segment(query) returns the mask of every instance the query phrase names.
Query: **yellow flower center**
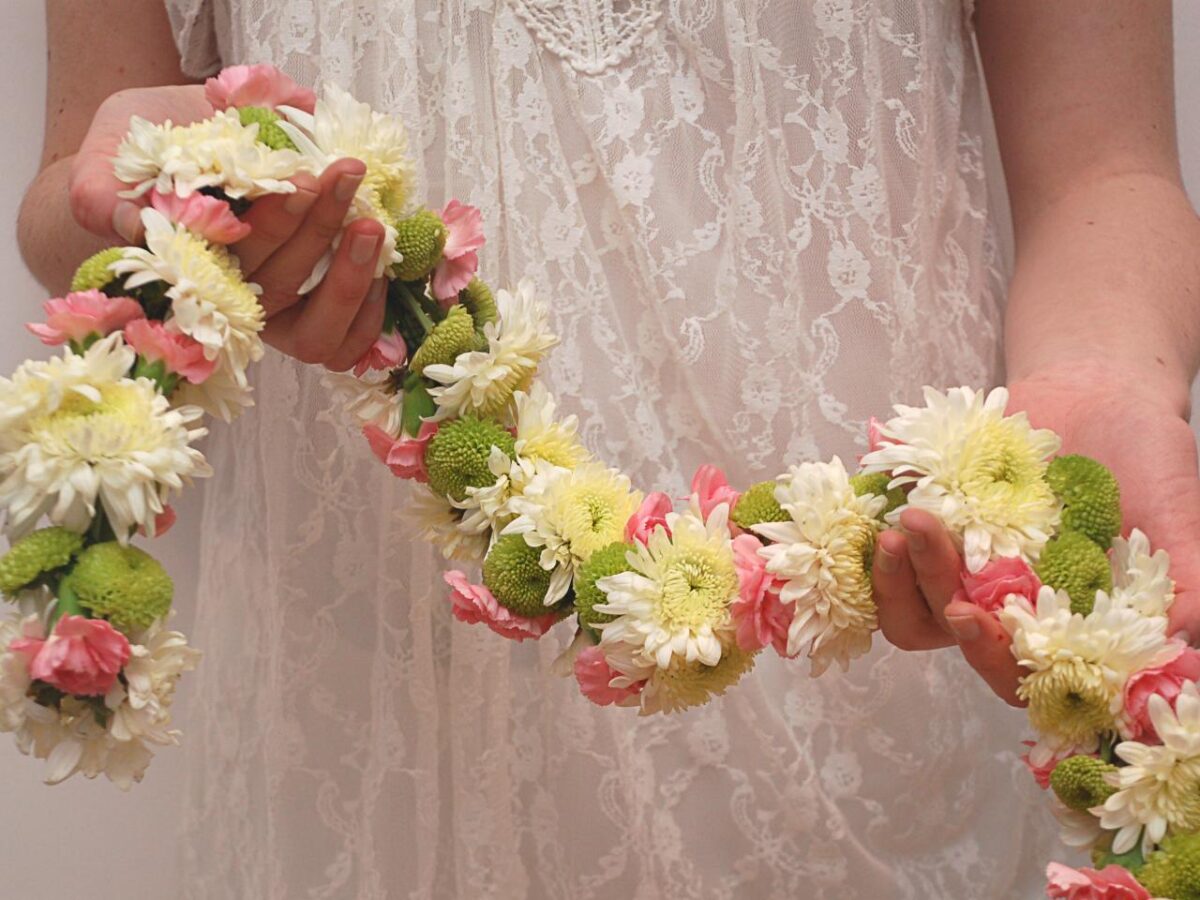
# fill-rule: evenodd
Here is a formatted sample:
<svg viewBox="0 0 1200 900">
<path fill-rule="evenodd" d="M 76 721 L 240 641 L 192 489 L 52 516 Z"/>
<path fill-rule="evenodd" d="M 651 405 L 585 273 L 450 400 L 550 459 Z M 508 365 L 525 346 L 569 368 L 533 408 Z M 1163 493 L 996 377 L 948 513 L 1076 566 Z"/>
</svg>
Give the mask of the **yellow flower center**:
<svg viewBox="0 0 1200 900">
<path fill-rule="evenodd" d="M 666 669 L 656 669 L 653 675 L 653 686 L 656 696 L 656 706 L 667 713 L 702 705 L 716 695 L 721 695 L 753 667 L 756 655 L 740 650 L 734 642 L 723 649 L 721 660 L 714 666 L 706 666 L 697 662 L 688 663 L 676 656 Z"/>
<path fill-rule="evenodd" d="M 563 510 L 563 517 L 559 527 L 561 535 L 570 546 L 571 555 L 580 561 L 584 561 L 597 551 L 620 539 L 630 512 L 629 495 L 617 489 L 605 490 L 606 485 L 585 484 L 566 491 L 559 508 Z"/>
<path fill-rule="evenodd" d="M 1043 505 L 1053 502 L 1052 491 L 1044 478 L 1046 464 L 1030 446 L 1028 439 L 1007 420 L 990 423 L 971 434 L 962 448 L 962 461 L 958 476 L 959 488 L 984 508 L 998 514 L 996 521 L 1006 521 L 1009 517 L 1003 513 L 1030 504 Z"/>
<path fill-rule="evenodd" d="M 1200 756 L 1182 761 L 1175 765 L 1163 787 L 1163 803 L 1168 822 L 1174 829 L 1184 832 L 1192 832 L 1200 830 Z"/>
<path fill-rule="evenodd" d="M 1030 721 L 1037 730 L 1058 736 L 1072 743 L 1083 743 L 1114 727 L 1115 723 L 1110 708 L 1111 694 L 1097 665 L 1076 658 L 1059 662 L 1047 669 L 1028 676 L 1019 687 L 1019 695 L 1029 702 Z"/>
<path fill-rule="evenodd" d="M 706 625 L 715 626 L 723 623 L 728 616 L 729 607 L 738 590 L 738 579 L 731 553 L 720 553 L 709 547 L 683 548 L 676 557 L 663 561 L 661 583 L 662 587 L 657 612 L 659 621 L 666 630 L 673 631 L 679 628 L 698 629 Z"/>
<path fill-rule="evenodd" d="M 31 440 L 53 456 L 80 458 L 91 461 L 107 459 L 127 459 L 132 452 L 153 450 L 161 446 L 161 429 L 152 424 L 157 422 L 150 398 L 137 383 L 117 383 L 100 386 L 101 399 L 99 404 L 73 391 L 68 394 L 55 412 L 37 418 L 30 422 Z"/>
</svg>

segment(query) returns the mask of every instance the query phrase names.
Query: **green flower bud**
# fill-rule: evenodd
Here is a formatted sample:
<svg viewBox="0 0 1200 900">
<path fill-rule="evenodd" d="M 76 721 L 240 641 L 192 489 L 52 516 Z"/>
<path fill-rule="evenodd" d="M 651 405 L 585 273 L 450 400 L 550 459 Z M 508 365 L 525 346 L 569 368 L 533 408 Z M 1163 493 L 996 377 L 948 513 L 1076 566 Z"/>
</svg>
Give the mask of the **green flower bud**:
<svg viewBox="0 0 1200 900">
<path fill-rule="evenodd" d="M 31 584 L 45 574 L 67 566 L 84 545 L 82 536 L 61 527 L 51 527 L 36 531 L 15 542 L 0 560 L 0 593 L 12 595 Z"/>
<path fill-rule="evenodd" d="M 474 321 L 476 330 L 481 332 L 486 324 L 498 321 L 498 312 L 492 292 L 485 282 L 476 277 L 459 293 L 459 301 L 470 313 Z"/>
<path fill-rule="evenodd" d="M 80 292 L 90 290 L 100 290 L 111 295 L 119 295 L 120 277 L 109 269 L 110 264 L 124 258 L 124 247 L 110 247 L 96 253 L 84 261 L 75 272 L 70 287 L 70 292 Z"/>
<path fill-rule="evenodd" d="M 731 513 L 731 520 L 740 528 L 748 530 L 754 525 L 767 522 L 790 522 L 791 516 L 781 508 L 775 497 L 776 481 L 763 481 L 752 486 L 740 496 Z"/>
<path fill-rule="evenodd" d="M 906 495 L 903 489 L 898 487 L 893 489 L 887 488 L 892 478 L 886 473 L 856 474 L 850 478 L 850 484 L 856 495 L 873 494 L 885 497 L 887 501 L 886 506 L 880 515 L 886 515 L 906 503 Z"/>
<path fill-rule="evenodd" d="M 409 364 L 410 371 L 420 374 L 427 366 L 437 364 L 452 365 L 459 354 L 475 349 L 476 343 L 476 335 L 472 318 L 469 312 L 460 304 L 450 308 L 445 319 L 437 323 L 413 356 Z"/>
<path fill-rule="evenodd" d="M 247 126 L 257 123 L 259 127 L 257 141 L 264 144 L 274 150 L 298 150 L 295 144 L 283 129 L 278 124 L 281 118 L 275 111 L 260 107 L 243 107 L 238 109 L 239 118 L 243 126 Z"/>
<path fill-rule="evenodd" d="M 1082 533 L 1071 531 L 1065 531 L 1046 545 L 1035 568 L 1036 573 L 1043 583 L 1058 590 L 1065 590 L 1070 597 L 1072 611 L 1086 615 L 1090 613 L 1094 605 L 1096 590 L 1112 591 L 1112 573 L 1110 563 L 1104 550 Z"/>
<path fill-rule="evenodd" d="M 544 602 L 552 574 L 540 566 L 540 549 L 529 546 L 521 535 L 507 535 L 499 538 L 489 552 L 483 563 L 483 583 L 501 605 L 520 616 L 535 617 L 547 614 L 550 610 Z"/>
<path fill-rule="evenodd" d="M 626 557 L 632 546 L 622 542 L 614 542 L 592 554 L 577 570 L 574 580 L 575 599 L 574 603 L 580 624 L 594 634 L 596 626 L 613 620 L 613 616 L 595 610 L 595 605 L 606 603 L 606 595 L 595 585 L 599 579 L 631 570 Z"/>
<path fill-rule="evenodd" d="M 425 278 L 440 262 L 449 232 L 438 214 L 428 209 L 422 209 L 398 223 L 396 245 L 403 258 L 396 266 L 397 277 L 404 281 L 415 281 Z"/>
<path fill-rule="evenodd" d="M 488 467 L 488 459 L 494 445 L 511 458 L 515 454 L 513 436 L 493 421 L 480 419 L 473 416 L 465 416 L 459 419 L 444 423 L 428 445 L 425 458 L 430 487 L 437 493 L 460 501 L 465 499 L 467 487 L 486 487 L 495 483 L 496 477 Z"/>
<path fill-rule="evenodd" d="M 1174 900 L 1200 900 L 1200 833 L 1174 835 L 1165 839 L 1157 852 L 1152 853 L 1138 874 L 1137 878 L 1152 896 Z"/>
<path fill-rule="evenodd" d="M 1056 457 L 1049 465 L 1046 474 L 1047 483 L 1064 504 L 1062 527 L 1081 533 L 1106 550 L 1120 530 L 1121 522 L 1120 492 L 1116 479 L 1107 468 L 1095 460 L 1078 455 Z"/>
<path fill-rule="evenodd" d="M 1061 802 L 1070 809 L 1084 811 L 1103 804 L 1116 790 L 1104 781 L 1104 774 L 1116 771 L 1116 767 L 1097 758 L 1081 755 L 1077 755 L 1061 761 L 1052 772 L 1050 779 L 1051 787 Z"/>
<path fill-rule="evenodd" d="M 172 581 L 160 563 L 148 554 L 135 547 L 106 542 L 90 546 L 81 553 L 75 566 L 67 578 L 80 603 L 94 615 L 106 618 L 117 628 L 126 632 L 144 629 L 170 611 L 173 594 Z"/>
</svg>

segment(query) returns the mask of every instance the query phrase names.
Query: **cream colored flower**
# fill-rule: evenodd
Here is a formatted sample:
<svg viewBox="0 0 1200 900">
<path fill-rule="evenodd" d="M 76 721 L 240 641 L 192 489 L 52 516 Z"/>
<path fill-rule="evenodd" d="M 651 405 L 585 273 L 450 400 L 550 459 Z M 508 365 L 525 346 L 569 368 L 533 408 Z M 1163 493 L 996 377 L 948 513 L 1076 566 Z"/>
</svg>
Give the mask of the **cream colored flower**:
<svg viewBox="0 0 1200 900">
<path fill-rule="evenodd" d="M 345 411 L 359 426 L 374 425 L 396 438 L 402 430 L 403 394 L 388 370 L 368 369 L 361 377 L 348 373 L 325 372 L 323 376 L 324 385 L 330 389 L 336 402 L 340 403 Z"/>
<path fill-rule="evenodd" d="M 1167 615 L 1174 598 L 1174 583 L 1168 573 L 1170 560 L 1167 552 L 1161 549 L 1152 553 L 1147 535 L 1135 528 L 1127 539 L 1118 537 L 1113 540 L 1112 562 L 1113 566 L 1113 583 L 1112 598 L 1115 605 L 1127 606 L 1136 610 L 1142 615 L 1154 617 Z"/>
<path fill-rule="evenodd" d="M 542 383 L 535 381 L 528 391 L 517 391 L 514 395 L 516 433 L 515 452 L 518 458 L 544 462 L 567 469 L 572 469 L 588 461 L 591 457 L 577 436 L 578 418 L 572 415 L 560 420 L 556 419 L 556 403 Z"/>
<path fill-rule="evenodd" d="M 794 604 L 794 617 L 788 633 L 788 654 L 796 655 L 808 649 L 814 675 L 819 675 L 835 660 L 844 671 L 850 660 L 869 651 L 877 620 L 868 566 L 878 528 L 878 516 L 886 504 L 885 498 L 870 494 L 856 496 L 842 462 L 836 458 L 827 463 L 804 463 L 780 478 L 775 497 L 792 521 L 756 525 L 753 530 L 772 542 L 758 551 L 767 561 L 766 569 L 783 583 L 779 598 L 786 604 Z"/>
<path fill-rule="evenodd" d="M 961 543 L 968 570 L 976 573 L 994 556 L 1019 556 L 1034 562 L 1060 522 L 1061 506 L 1044 478 L 1049 459 L 1059 450 L 1060 440 L 1052 431 L 1032 429 L 1024 413 L 1004 416 L 1009 394 L 1001 387 L 986 394 L 963 387 L 943 392 L 925 388 L 925 407 L 896 406 L 897 415 L 881 427 L 886 445 L 862 457 L 864 473 L 889 472 L 893 475 L 892 486 L 911 485 L 906 505 L 927 510 L 938 516 Z M 897 521 L 900 509 L 889 514 L 889 521 Z"/>
<path fill-rule="evenodd" d="M 463 515 L 442 497 L 426 489 L 412 492 L 404 513 L 413 523 L 422 537 L 440 550 L 445 558 L 470 563 L 482 563 L 489 547 L 490 534 L 474 532 L 462 527 Z"/>
</svg>

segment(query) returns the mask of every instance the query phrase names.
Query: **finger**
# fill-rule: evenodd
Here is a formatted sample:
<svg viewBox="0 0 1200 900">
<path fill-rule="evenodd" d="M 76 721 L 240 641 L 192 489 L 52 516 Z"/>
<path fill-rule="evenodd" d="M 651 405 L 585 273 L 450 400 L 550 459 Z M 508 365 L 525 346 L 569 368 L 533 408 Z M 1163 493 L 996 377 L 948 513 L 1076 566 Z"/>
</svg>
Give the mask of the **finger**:
<svg viewBox="0 0 1200 900">
<path fill-rule="evenodd" d="M 872 564 L 872 581 L 877 603 L 880 628 L 889 642 L 903 650 L 928 650 L 952 645 L 953 641 L 931 615 L 926 602 L 918 588 L 915 575 L 909 560 L 909 552 L 905 536 L 895 531 L 886 531 L 879 536 Z"/>
<path fill-rule="evenodd" d="M 268 317 L 292 306 L 298 300 L 298 292 L 318 262 L 330 248 L 341 230 L 355 193 L 365 173 L 365 165 L 358 160 L 344 159 L 331 164 L 319 178 L 320 193 L 303 222 L 290 238 L 257 269 L 255 279 L 263 288 L 262 303 Z"/>
<path fill-rule="evenodd" d="M 945 613 L 949 628 L 956 638 L 966 660 L 1000 698 L 1014 706 L 1026 706 L 1017 693 L 1019 680 L 1024 671 L 1012 654 L 1010 637 L 995 616 L 968 602 L 960 595 L 946 606 Z"/>
<path fill-rule="evenodd" d="M 123 135 L 110 124 L 97 121 L 89 131 L 71 163 L 68 181 L 69 206 L 76 222 L 89 232 L 119 243 L 139 244 L 144 233 L 139 213 L 145 202 L 143 198 L 131 199 L 119 197 L 120 192 L 128 190 L 130 186 L 116 178 L 113 169 L 113 157 Z"/>
<path fill-rule="evenodd" d="M 346 371 L 356 364 L 368 351 L 380 336 L 383 328 L 385 306 L 383 301 L 386 294 L 386 281 L 381 278 L 372 282 L 365 299 L 349 328 L 341 346 L 337 349 L 327 363 L 328 368 L 334 371 Z"/>
<path fill-rule="evenodd" d="M 384 232 L 382 225 L 373 219 L 358 219 L 348 226 L 327 275 L 304 303 L 290 308 L 269 319 L 263 333 L 264 340 L 286 353 L 306 363 L 327 363 L 342 345 L 371 285 Z"/>
<path fill-rule="evenodd" d="M 918 585 L 935 619 L 944 624 L 944 609 L 961 586 L 961 559 L 949 533 L 938 519 L 926 510 L 910 508 L 901 513 L 900 523 L 906 532 L 909 554 Z"/>
<path fill-rule="evenodd" d="M 243 221 L 252 228 L 250 234 L 232 248 L 240 260 L 243 272 L 250 276 L 298 230 L 320 193 L 319 181 L 313 176 L 304 172 L 290 180 L 297 187 L 294 192 L 287 194 L 273 194 L 255 201 L 243 217 Z"/>
</svg>

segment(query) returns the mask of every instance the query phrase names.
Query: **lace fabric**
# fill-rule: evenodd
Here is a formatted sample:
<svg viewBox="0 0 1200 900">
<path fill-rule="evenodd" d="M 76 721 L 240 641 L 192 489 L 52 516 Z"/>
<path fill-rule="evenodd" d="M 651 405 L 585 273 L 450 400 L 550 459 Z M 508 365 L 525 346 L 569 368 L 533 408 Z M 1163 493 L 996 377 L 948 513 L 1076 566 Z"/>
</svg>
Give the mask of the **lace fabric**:
<svg viewBox="0 0 1200 900">
<path fill-rule="evenodd" d="M 1023 719 L 1005 709 L 952 653 L 903 654 L 881 646 L 849 672 L 809 681 L 801 664 L 767 659 L 722 701 L 688 714 L 639 721 L 630 711 L 593 708 L 549 668 L 568 635 L 517 645 L 451 621 L 438 556 L 413 536 L 403 514 L 409 489 L 381 468 L 332 403 L 318 373 L 271 354 L 257 372 L 259 406 L 207 446 L 218 475 L 206 488 L 196 642 L 208 655 L 190 693 L 184 887 L 190 897 L 796 898 L 1006 898 L 1036 894 L 1054 831 L 1015 753 Z M 430 206 L 452 196 L 482 208 L 488 238 L 481 269 L 498 286 L 529 274 L 551 300 L 561 341 L 548 372 L 564 411 L 578 413 L 587 445 L 642 486 L 681 494 L 698 463 L 716 461 L 741 486 L 771 476 L 793 461 L 859 453 L 865 418 L 915 397 L 920 386 L 997 381 L 1004 261 L 988 196 L 984 106 L 966 8 L 948 0 L 167 0 L 186 67 L 202 75 L 225 63 L 273 61 L 307 84 L 329 80 L 406 119 Z"/>
</svg>

